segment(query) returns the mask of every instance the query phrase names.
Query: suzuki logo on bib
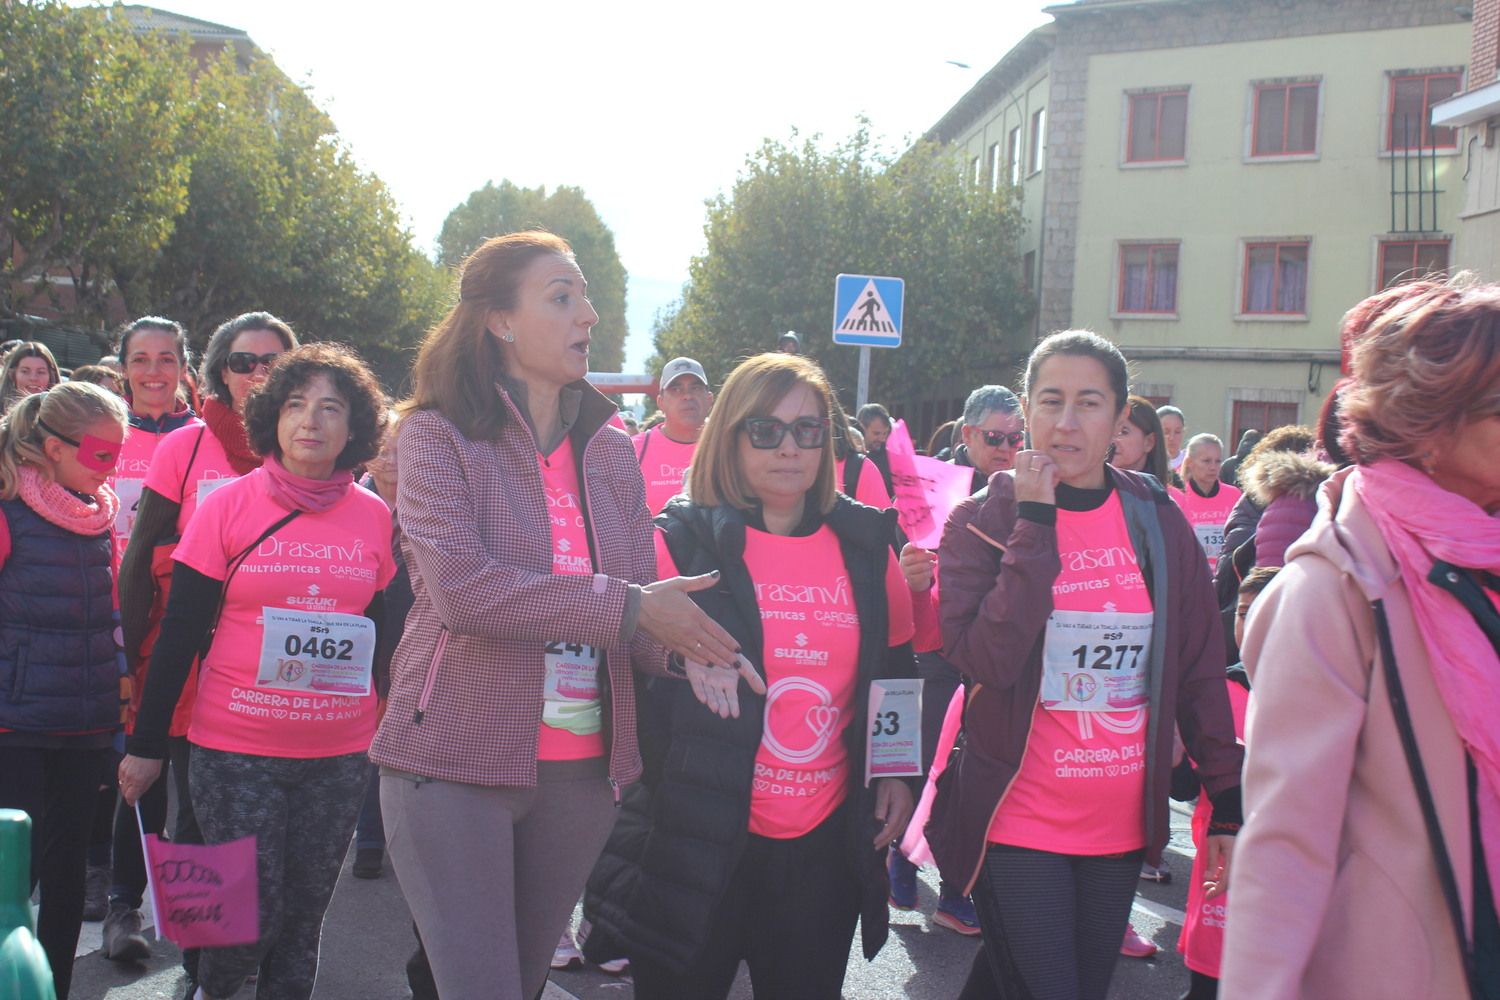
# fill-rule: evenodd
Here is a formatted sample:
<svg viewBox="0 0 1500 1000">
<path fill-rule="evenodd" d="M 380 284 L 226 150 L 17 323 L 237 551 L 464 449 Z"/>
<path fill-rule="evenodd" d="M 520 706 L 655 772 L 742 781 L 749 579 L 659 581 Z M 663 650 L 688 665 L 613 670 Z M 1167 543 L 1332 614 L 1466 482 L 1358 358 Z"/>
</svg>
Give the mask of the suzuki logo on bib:
<svg viewBox="0 0 1500 1000">
<path fill-rule="evenodd" d="M 840 709 L 832 704 L 832 696 L 825 686 L 806 678 L 788 677 L 773 683 L 767 691 L 765 711 L 766 726 L 762 737 L 764 745 L 777 758 L 790 764 L 807 764 L 821 756 L 837 733 L 841 715 Z M 771 711 L 779 700 L 786 697 L 812 702 L 800 717 L 801 724 L 780 728 L 773 724 L 773 720 L 799 717 L 790 713 L 778 713 Z"/>
</svg>

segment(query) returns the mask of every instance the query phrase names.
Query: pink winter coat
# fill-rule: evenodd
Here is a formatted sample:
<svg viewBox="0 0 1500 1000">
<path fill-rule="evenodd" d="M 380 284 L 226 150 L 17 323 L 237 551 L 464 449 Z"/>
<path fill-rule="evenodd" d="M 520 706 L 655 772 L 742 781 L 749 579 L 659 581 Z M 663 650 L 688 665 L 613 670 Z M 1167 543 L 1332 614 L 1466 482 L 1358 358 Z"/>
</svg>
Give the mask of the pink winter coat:
<svg viewBox="0 0 1500 1000">
<path fill-rule="evenodd" d="M 1347 482 L 1349 470 L 1335 474 L 1321 489 L 1318 515 L 1310 530 L 1289 550 L 1287 564 L 1250 612 L 1243 651 L 1255 691 L 1247 731 L 1248 754 L 1243 786 L 1246 821 L 1233 855 L 1221 998 L 1225 1000 L 1451 1000 L 1467 995 L 1459 954 L 1380 665 L 1371 600 L 1383 597 L 1414 729 L 1457 880 L 1466 925 L 1472 925 L 1473 872 L 1465 752 L 1438 691 L 1401 576 L 1373 520 Z"/>
</svg>

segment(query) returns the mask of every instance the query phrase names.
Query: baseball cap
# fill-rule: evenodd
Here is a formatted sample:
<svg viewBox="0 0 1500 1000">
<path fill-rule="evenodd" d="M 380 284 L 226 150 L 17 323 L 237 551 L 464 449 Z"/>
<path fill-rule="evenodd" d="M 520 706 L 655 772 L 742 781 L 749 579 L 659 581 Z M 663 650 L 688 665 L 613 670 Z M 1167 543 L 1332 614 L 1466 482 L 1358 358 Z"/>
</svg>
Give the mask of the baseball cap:
<svg viewBox="0 0 1500 1000">
<path fill-rule="evenodd" d="M 690 358 L 683 357 L 673 359 L 663 366 L 659 380 L 659 385 L 663 390 L 672 383 L 678 377 L 684 375 L 691 375 L 708 387 L 709 382 L 704 369 L 700 363 Z"/>
<path fill-rule="evenodd" d="M 778 344 L 790 340 L 800 347 L 800 336 L 794 331 L 788 330 L 778 338 Z"/>
</svg>

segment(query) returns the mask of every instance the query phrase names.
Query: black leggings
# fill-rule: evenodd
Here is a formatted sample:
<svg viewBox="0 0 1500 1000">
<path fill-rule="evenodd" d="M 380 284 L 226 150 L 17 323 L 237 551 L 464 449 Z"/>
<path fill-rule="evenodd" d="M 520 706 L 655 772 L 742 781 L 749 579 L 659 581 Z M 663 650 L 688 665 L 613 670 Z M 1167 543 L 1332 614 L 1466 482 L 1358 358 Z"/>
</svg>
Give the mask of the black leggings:
<svg viewBox="0 0 1500 1000">
<path fill-rule="evenodd" d="M 75 951 L 81 928 L 88 847 L 98 795 L 99 777 L 112 752 L 108 747 L 95 749 L 6 747 L 0 747 L 0 808 L 18 808 L 28 813 L 32 821 L 31 850 L 31 878 L 33 886 L 40 884 L 41 901 L 36 934 L 51 966 L 58 999 L 67 1000 Z"/>
<path fill-rule="evenodd" d="M 1145 851 L 1140 850 L 1121 855 L 1091 857 L 1062 855 L 1004 845 L 990 845 L 973 895 L 984 939 L 959 1000 L 1105 1000 L 1128 919 Z"/>
</svg>

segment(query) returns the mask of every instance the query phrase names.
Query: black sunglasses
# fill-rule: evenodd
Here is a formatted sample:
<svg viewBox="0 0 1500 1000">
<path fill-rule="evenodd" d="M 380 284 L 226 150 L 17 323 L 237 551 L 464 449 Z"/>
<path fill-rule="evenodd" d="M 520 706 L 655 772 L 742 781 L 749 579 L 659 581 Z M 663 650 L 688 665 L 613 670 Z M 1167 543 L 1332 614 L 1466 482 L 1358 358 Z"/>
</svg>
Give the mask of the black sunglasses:
<svg viewBox="0 0 1500 1000">
<path fill-rule="evenodd" d="M 226 366 L 231 372 L 243 375 L 252 373 L 260 366 L 270 367 L 282 352 L 276 352 L 259 355 L 249 352 L 230 352 L 226 359 Z"/>
<path fill-rule="evenodd" d="M 753 448 L 767 450 L 780 447 L 788 431 L 792 433 L 795 444 L 802 449 L 813 449 L 823 447 L 830 422 L 826 419 L 803 417 L 789 424 L 774 418 L 747 418 L 742 425 Z"/>
<path fill-rule="evenodd" d="M 1019 448 L 1025 443 L 1025 431 L 1007 433 L 1002 431 L 980 430 L 984 442 L 987 446 L 996 447 L 1006 444 L 1013 448 Z"/>
</svg>

